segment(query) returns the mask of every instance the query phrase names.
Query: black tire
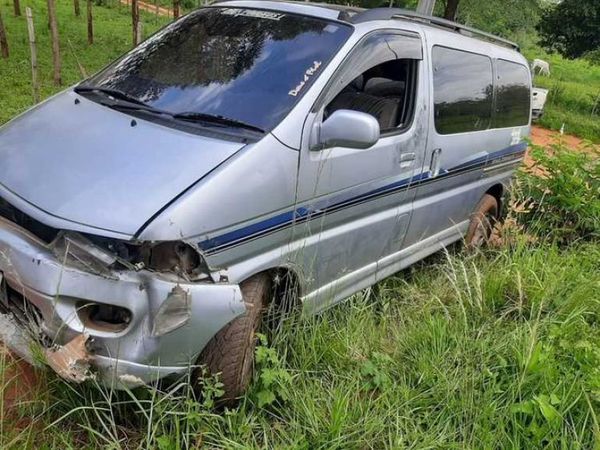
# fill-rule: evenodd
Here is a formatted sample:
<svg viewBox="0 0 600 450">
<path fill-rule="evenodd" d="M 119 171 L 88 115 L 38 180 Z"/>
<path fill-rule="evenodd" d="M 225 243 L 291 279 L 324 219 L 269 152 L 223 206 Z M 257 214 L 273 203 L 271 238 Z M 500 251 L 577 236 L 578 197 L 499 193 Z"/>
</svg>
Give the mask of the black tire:
<svg viewBox="0 0 600 450">
<path fill-rule="evenodd" d="M 492 233 L 493 229 L 498 217 L 498 202 L 495 197 L 489 194 L 485 194 L 472 214 L 465 240 L 466 248 L 473 249 L 479 248 L 487 244 Z"/>
<path fill-rule="evenodd" d="M 251 277 L 240 285 L 246 309 L 244 314 L 230 322 L 215 335 L 203 350 L 198 359 L 198 365 L 205 366 L 208 370 L 209 375 L 220 374 L 219 380 L 223 385 L 224 395 L 218 402 L 223 406 L 231 406 L 235 404 L 237 399 L 245 393 L 252 379 L 254 358 L 256 343 L 256 334 L 260 327 L 262 321 L 263 311 L 269 298 L 271 281 L 267 273 L 262 273 Z M 196 386 L 200 387 L 202 383 L 202 374 L 200 370 L 196 375 Z"/>
</svg>

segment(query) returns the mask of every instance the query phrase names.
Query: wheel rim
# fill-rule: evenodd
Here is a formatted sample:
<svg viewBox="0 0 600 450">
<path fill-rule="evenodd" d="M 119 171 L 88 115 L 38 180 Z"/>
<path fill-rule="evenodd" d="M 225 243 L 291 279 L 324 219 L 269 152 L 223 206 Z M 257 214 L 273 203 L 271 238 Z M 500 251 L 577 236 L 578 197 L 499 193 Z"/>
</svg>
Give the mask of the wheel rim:
<svg viewBox="0 0 600 450">
<path fill-rule="evenodd" d="M 486 213 L 478 222 L 471 241 L 471 246 L 477 248 L 481 247 L 488 242 L 491 234 L 492 228 L 493 219 L 492 214 Z"/>
</svg>

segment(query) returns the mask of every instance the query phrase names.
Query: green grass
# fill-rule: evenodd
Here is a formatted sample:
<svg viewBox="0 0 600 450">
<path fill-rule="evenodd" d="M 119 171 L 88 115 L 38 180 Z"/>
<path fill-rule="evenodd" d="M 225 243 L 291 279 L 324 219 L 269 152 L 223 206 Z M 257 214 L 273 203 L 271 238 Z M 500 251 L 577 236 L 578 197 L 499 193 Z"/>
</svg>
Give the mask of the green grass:
<svg viewBox="0 0 600 450">
<path fill-rule="evenodd" d="M 131 20 L 127 6 L 94 7 L 95 43 L 90 46 L 87 42 L 87 22 L 85 14 L 85 2 L 81 1 L 82 11 L 80 18 L 74 15 L 71 0 L 60 0 L 56 1 L 61 46 L 63 87 L 53 86 L 52 77 L 52 57 L 47 18 L 46 0 L 21 0 L 23 16 L 17 18 L 13 16 L 12 1 L 0 0 L 0 6 L 7 31 L 10 53 L 9 60 L 0 60 L 0 125 L 33 105 L 29 48 L 25 15 L 25 7 L 30 6 L 33 11 L 34 23 L 36 32 L 39 74 L 43 99 L 81 80 L 82 76 L 79 70 L 77 60 L 83 66 L 89 76 L 131 48 Z M 146 36 L 168 22 L 167 18 L 157 18 L 151 14 L 141 14 Z"/>
<path fill-rule="evenodd" d="M 317 317 L 291 320 L 259 347 L 258 378 L 238 408 L 222 412 L 214 409 L 211 401 L 220 386 L 214 381 L 206 383 L 204 400 L 196 402 L 184 383 L 169 387 L 118 393 L 92 385 L 72 386 L 45 372 L 38 395 L 18 406 L 17 417 L 1 415 L 11 379 L 6 360 L 0 354 L 0 448 L 68 449 L 73 448 L 137 449 L 220 448 L 324 449 L 409 448 L 598 448 L 600 444 L 600 252 L 597 202 L 590 201 L 598 190 L 597 164 L 591 166 L 587 160 L 567 156 L 549 167 L 554 178 L 541 181 L 522 173 L 516 199 L 512 213 L 519 216 L 502 247 L 474 254 L 459 253 L 456 247 L 437 255 L 357 295 Z M 96 44 L 87 46 L 85 19 L 73 17 L 70 0 L 58 0 L 64 87 L 81 79 L 75 55 L 90 74 L 131 47 L 129 10 L 109 0 L 108 7 L 95 7 Z M 539 83 L 557 84 L 546 114 L 545 124 L 559 128 L 564 120 L 566 131 L 597 140 L 598 126 L 590 100 L 600 85 L 600 72 L 588 64 L 535 53 L 551 62 L 553 75 Z M 0 63 L 0 124 L 32 105 L 25 18 L 13 18 L 10 2 L 0 0 L 11 48 L 11 58 Z M 34 8 L 44 97 L 62 89 L 51 84 L 51 55 L 45 16 L 45 0 L 21 0 Z M 148 34 L 168 20 L 143 14 Z"/>
<path fill-rule="evenodd" d="M 68 387 L 50 376 L 48 398 L 25 410 L 40 418 L 25 432 L 3 434 L 3 444 L 14 449 L 51 442 L 47 448 L 68 448 L 80 445 L 108 448 L 189 448 L 201 442 L 209 448 L 278 448 L 310 449 L 419 448 L 592 448 L 600 439 L 596 421 L 600 400 L 600 295 L 600 247 L 586 243 L 563 250 L 551 245 L 535 246 L 518 243 L 512 248 L 472 255 L 441 254 L 356 296 L 318 317 L 305 319 L 285 327 L 269 348 L 277 355 L 274 367 L 259 368 L 259 374 L 274 368 L 289 374 L 291 381 L 283 376 L 274 402 L 259 408 L 256 403 L 261 386 L 257 383 L 238 409 L 219 414 L 187 397 L 184 391 L 138 393 L 135 402 L 131 395 Z"/>
<path fill-rule="evenodd" d="M 596 143 L 600 143 L 600 65 L 594 65 L 584 60 L 567 60 L 556 54 L 548 54 L 539 49 L 526 51 L 528 59 L 540 58 L 548 61 L 551 66 L 551 77 L 535 76 L 535 84 L 550 90 L 544 115 L 539 123 L 543 126 L 552 129 L 559 130 L 563 125 L 566 133 L 573 134 Z"/>
</svg>

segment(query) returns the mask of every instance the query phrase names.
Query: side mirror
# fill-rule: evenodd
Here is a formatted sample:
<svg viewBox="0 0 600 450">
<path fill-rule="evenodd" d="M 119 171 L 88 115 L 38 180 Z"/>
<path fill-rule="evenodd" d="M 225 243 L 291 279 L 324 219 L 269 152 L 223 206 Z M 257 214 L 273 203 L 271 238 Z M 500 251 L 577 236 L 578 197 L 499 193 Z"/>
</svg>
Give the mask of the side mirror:
<svg viewBox="0 0 600 450">
<path fill-rule="evenodd" d="M 328 118 L 322 124 L 315 144 L 311 149 L 316 151 L 336 146 L 359 149 L 366 149 L 374 145 L 380 139 L 380 127 L 378 121 L 372 116 L 366 113 L 350 110 L 337 110 Z"/>
</svg>

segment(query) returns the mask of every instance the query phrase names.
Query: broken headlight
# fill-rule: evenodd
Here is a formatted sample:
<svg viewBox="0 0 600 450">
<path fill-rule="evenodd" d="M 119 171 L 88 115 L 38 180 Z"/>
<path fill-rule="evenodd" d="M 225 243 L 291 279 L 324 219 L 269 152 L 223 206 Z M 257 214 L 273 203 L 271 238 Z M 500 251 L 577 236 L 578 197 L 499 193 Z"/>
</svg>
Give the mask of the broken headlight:
<svg viewBox="0 0 600 450">
<path fill-rule="evenodd" d="M 112 268 L 117 260 L 117 256 L 103 248 L 96 245 L 91 241 L 79 233 L 69 232 L 61 232 L 52 244 L 52 250 L 59 261 L 64 265 L 76 268 L 99 275 L 108 277 L 112 277 Z"/>
<path fill-rule="evenodd" d="M 179 241 L 173 242 L 169 241 L 142 245 L 140 251 L 140 255 L 146 267 L 152 270 L 160 272 L 169 272 L 174 273 L 191 280 L 208 276 L 208 269 L 203 259 L 197 250 L 190 245 Z"/>
<path fill-rule="evenodd" d="M 138 270 L 145 269 L 158 272 L 174 274 L 186 280 L 192 281 L 206 278 L 210 275 L 208 268 L 199 251 L 187 243 L 180 241 L 169 241 L 153 243 L 147 242 L 140 243 L 123 241 L 71 232 L 61 232 L 52 244 L 52 249 L 58 260 L 68 266 L 74 267 L 103 276 L 111 277 L 115 270 Z"/>
</svg>

